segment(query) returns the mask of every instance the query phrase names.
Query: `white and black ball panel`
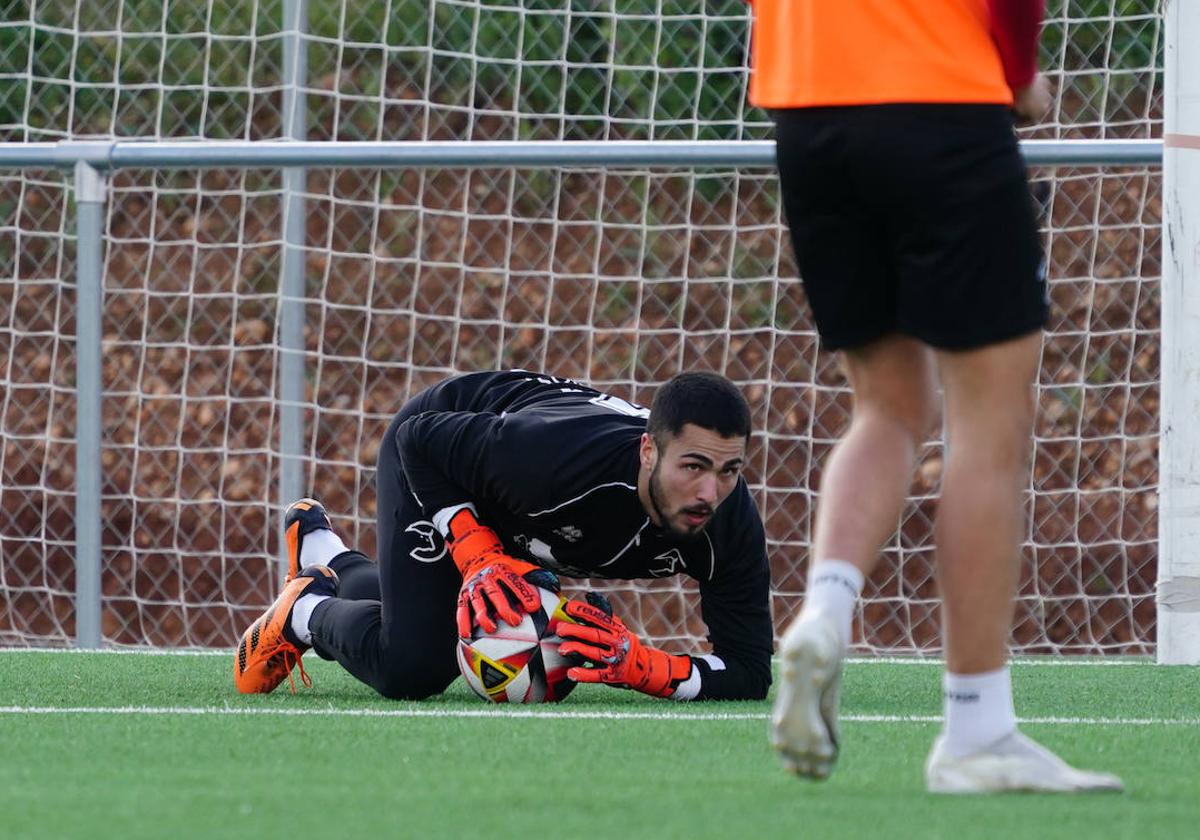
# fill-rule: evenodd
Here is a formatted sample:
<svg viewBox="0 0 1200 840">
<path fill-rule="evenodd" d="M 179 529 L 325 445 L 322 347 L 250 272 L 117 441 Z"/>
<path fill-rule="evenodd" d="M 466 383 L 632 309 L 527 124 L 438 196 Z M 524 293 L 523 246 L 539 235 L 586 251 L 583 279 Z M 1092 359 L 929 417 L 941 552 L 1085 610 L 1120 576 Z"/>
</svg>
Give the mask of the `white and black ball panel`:
<svg viewBox="0 0 1200 840">
<path fill-rule="evenodd" d="M 560 609 L 565 597 L 548 589 L 539 588 L 543 608 L 525 616 L 516 628 L 500 620 L 495 633 L 486 633 L 479 627 L 475 628 L 470 642 L 460 639 L 457 648 L 457 659 L 463 678 L 476 694 L 489 702 L 508 703 L 552 702 L 563 699 L 575 685 L 565 674 L 571 663 L 559 655 L 557 649 L 561 641 L 556 632 L 558 622 L 572 620 Z"/>
</svg>

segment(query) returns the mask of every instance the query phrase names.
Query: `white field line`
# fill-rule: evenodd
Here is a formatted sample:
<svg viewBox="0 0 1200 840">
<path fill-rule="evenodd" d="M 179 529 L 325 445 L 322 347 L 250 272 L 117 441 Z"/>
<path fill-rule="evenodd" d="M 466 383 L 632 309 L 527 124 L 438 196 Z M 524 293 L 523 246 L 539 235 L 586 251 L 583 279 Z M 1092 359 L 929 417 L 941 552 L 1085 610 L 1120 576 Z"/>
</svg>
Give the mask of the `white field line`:
<svg viewBox="0 0 1200 840">
<path fill-rule="evenodd" d="M 1099 658 L 1075 657 L 1066 656 L 1062 657 L 1018 657 L 1010 660 L 1010 665 L 1027 666 L 1077 667 L 1106 667 L 1140 665 L 1154 665 L 1155 661 L 1150 657 L 1140 658 L 1119 657 Z M 944 659 L 931 657 L 894 657 L 888 656 L 868 657 L 851 657 L 846 658 L 845 663 L 896 666 L 944 666 Z M 771 661 L 778 662 L 778 656 L 774 656 Z"/>
<path fill-rule="evenodd" d="M 194 648 L 105 648 L 90 650 L 71 648 L 0 648 L 0 655 L 31 653 L 74 655 L 192 656 L 210 656 L 227 657 L 233 655 L 234 649 Z M 1020 657 L 1012 659 L 1010 664 L 1022 666 L 1078 667 L 1104 667 L 1150 665 L 1155 664 L 1151 657 L 1098 657 L 1046 656 L 1042 657 Z M 943 666 L 943 659 L 935 657 L 864 656 L 846 658 L 848 664 L 864 664 L 894 666 Z M 773 663 L 779 661 L 777 656 L 772 658 Z"/>
<path fill-rule="evenodd" d="M 225 706 L 197 707 L 65 707 L 43 706 L 0 706 L 0 715 L 77 715 L 226 716 L 337 717 L 360 718 L 525 718 L 579 720 L 732 721 L 765 720 L 770 716 L 766 713 L 673 712 L 648 712 L 596 710 L 466 709 L 409 708 L 405 709 L 285 708 L 242 708 Z M 1030 717 L 1019 719 L 1018 723 L 1073 726 L 1200 727 L 1200 718 L 1093 718 L 1071 717 Z M 842 715 L 842 722 L 887 724 L 898 723 L 936 724 L 942 722 L 941 716 L 903 715 L 851 715 Z"/>
</svg>

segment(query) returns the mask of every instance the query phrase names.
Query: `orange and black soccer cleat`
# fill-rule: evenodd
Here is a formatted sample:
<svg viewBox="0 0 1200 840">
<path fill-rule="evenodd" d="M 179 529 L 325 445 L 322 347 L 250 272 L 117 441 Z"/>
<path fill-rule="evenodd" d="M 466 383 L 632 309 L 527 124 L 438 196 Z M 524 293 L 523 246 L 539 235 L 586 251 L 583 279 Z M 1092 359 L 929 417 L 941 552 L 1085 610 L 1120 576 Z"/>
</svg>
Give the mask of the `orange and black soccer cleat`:
<svg viewBox="0 0 1200 840">
<path fill-rule="evenodd" d="M 299 573 L 301 566 L 301 554 L 304 535 L 319 529 L 332 529 L 332 524 L 323 506 L 313 498 L 303 498 L 294 502 L 286 509 L 284 517 L 284 527 L 287 550 L 288 568 L 285 582 L 291 582 Z"/>
<path fill-rule="evenodd" d="M 306 594 L 314 594 L 336 596 L 337 574 L 326 566 L 311 566 L 302 570 L 294 579 L 287 583 L 273 604 L 243 634 L 235 653 L 234 668 L 234 682 L 240 693 L 270 693 L 287 677 L 294 693 L 295 687 L 291 675 L 292 667 L 299 665 L 302 685 L 311 686 L 311 681 L 300 664 L 301 655 L 309 648 L 297 640 L 290 626 L 292 609 L 299 597 Z"/>
</svg>

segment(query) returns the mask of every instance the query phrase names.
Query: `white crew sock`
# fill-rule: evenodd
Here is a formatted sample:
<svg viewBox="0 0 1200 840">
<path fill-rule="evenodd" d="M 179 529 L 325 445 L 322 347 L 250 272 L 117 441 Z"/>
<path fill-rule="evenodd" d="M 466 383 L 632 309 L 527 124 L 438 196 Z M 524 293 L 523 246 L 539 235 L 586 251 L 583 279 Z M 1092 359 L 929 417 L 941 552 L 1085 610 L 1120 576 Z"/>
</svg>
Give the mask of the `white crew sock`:
<svg viewBox="0 0 1200 840">
<path fill-rule="evenodd" d="M 853 618 L 858 599 L 864 584 L 864 574 L 854 564 L 839 560 L 823 560 L 816 563 L 811 569 L 802 614 L 812 610 L 818 611 L 832 619 L 839 634 L 843 648 L 848 647 L 851 637 Z"/>
<path fill-rule="evenodd" d="M 312 637 L 309 624 L 312 614 L 317 605 L 331 596 L 311 593 L 300 596 L 293 606 L 291 614 L 291 628 L 293 633 L 302 644 L 312 646 Z"/>
<path fill-rule="evenodd" d="M 979 674 L 963 675 L 946 672 L 943 679 L 944 693 L 944 748 L 950 756 L 959 757 L 978 752 L 1016 730 L 1016 719 L 1012 696 L 1010 669 L 1006 666 L 997 670 Z"/>
<path fill-rule="evenodd" d="M 300 564 L 301 568 L 313 565 L 322 565 L 327 566 L 332 559 L 338 555 L 349 550 L 340 538 L 331 530 L 324 528 L 319 528 L 304 535 L 301 545 L 301 551 Z"/>
</svg>

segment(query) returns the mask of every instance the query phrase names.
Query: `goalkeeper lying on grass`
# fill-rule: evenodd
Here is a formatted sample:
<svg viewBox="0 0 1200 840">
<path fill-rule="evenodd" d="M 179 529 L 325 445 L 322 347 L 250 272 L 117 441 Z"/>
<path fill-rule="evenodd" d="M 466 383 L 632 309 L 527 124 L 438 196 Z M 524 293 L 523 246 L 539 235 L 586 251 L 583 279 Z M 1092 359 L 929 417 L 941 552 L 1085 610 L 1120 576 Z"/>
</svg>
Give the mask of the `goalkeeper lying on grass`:
<svg viewBox="0 0 1200 840">
<path fill-rule="evenodd" d="M 235 654 L 235 684 L 242 693 L 267 693 L 282 683 L 310 647 L 389 698 L 418 699 L 441 693 L 457 677 L 456 642 L 477 624 L 490 632 L 499 620 L 516 626 L 522 609 L 532 612 L 541 606 L 534 584 L 557 587 L 555 575 L 632 580 L 685 574 L 697 580 L 713 654 L 702 656 L 677 655 L 649 647 L 622 622 L 582 601 L 569 601 L 565 609 L 579 624 L 560 626 L 563 651 L 585 662 L 568 673 L 576 681 L 605 683 L 671 699 L 762 699 L 768 692 L 772 646 L 768 570 L 763 524 L 741 474 L 750 427 L 749 407 L 734 385 L 718 375 L 699 373 L 678 375 L 658 390 L 650 411 L 569 380 L 520 371 L 471 374 L 449 379 L 414 397 L 396 416 L 380 449 L 377 478 L 379 564 L 341 543 L 320 503 L 308 498 L 292 504 L 285 515 L 289 568 L 287 582 L 274 604 L 246 630 Z"/>
</svg>

